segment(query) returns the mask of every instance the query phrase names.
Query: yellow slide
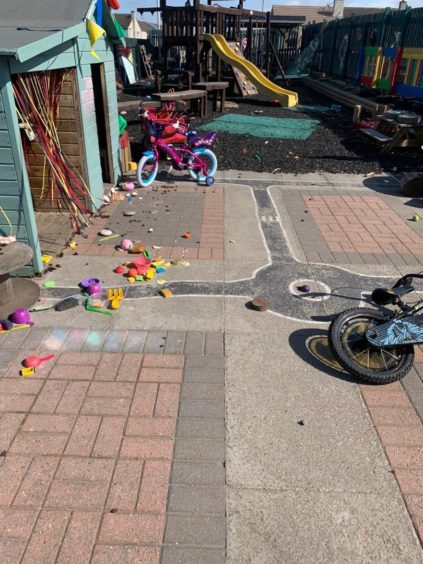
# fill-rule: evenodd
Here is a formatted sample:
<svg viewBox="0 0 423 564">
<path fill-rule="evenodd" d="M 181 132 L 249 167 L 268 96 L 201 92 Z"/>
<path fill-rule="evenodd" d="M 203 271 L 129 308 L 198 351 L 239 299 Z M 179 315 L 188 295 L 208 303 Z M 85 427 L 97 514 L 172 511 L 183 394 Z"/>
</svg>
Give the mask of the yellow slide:
<svg viewBox="0 0 423 564">
<path fill-rule="evenodd" d="M 268 79 L 254 64 L 247 60 L 236 55 L 227 43 L 225 39 L 222 35 L 214 34 L 204 34 L 204 39 L 207 40 L 220 59 L 232 66 L 239 68 L 256 87 L 258 92 L 273 99 L 278 99 L 283 107 L 292 107 L 298 104 L 298 97 L 297 93 L 281 88 Z"/>
</svg>

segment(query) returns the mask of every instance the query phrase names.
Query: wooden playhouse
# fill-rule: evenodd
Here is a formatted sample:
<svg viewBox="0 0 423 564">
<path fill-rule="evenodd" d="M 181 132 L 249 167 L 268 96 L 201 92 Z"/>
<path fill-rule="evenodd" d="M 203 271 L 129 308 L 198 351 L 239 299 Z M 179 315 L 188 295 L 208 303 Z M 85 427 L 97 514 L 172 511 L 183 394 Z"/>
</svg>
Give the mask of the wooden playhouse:
<svg viewBox="0 0 423 564">
<path fill-rule="evenodd" d="M 30 244 L 34 253 L 32 263 L 18 273 L 27 275 L 42 272 L 39 220 L 43 212 L 59 211 L 72 216 L 77 201 L 85 210 L 94 211 L 102 204 L 104 193 L 104 184 L 116 182 L 120 174 L 119 149 L 119 130 L 113 49 L 112 42 L 124 42 L 123 33 L 105 0 L 39 0 L 31 4 L 30 10 L 26 0 L 0 0 L 0 12 L 2 16 L 2 32 L 0 36 L 0 235 L 14 234 L 18 240 Z"/>
</svg>

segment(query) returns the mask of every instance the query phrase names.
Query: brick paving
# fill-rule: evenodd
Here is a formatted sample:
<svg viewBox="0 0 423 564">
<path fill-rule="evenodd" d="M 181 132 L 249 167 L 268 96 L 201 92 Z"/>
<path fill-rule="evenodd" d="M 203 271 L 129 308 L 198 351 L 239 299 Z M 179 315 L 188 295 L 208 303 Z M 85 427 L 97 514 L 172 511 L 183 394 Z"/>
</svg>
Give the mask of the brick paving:
<svg viewBox="0 0 423 564">
<path fill-rule="evenodd" d="M 104 214 L 111 217 L 99 217 L 94 219 L 93 224 L 86 229 L 83 235 L 76 235 L 73 239 L 78 245 L 75 250 L 66 249 L 65 254 L 77 253 L 83 256 L 128 256 L 116 248 L 119 238 L 100 241 L 99 230 L 106 228 L 132 240 L 140 241 L 148 247 L 160 245 L 161 250 L 153 250 L 153 256 L 175 259 L 222 260 L 224 256 L 224 189 L 218 186 L 205 190 L 194 185 L 174 188 L 149 188 L 137 191 L 138 195 L 130 206 L 126 202 L 114 201 L 104 210 Z M 126 217 L 122 213 L 129 208 L 137 212 L 133 217 Z M 188 240 L 182 237 L 187 230 L 192 234 Z M 149 233 L 150 227 L 154 231 Z"/>
<path fill-rule="evenodd" d="M 360 390 L 376 429 L 388 460 L 392 468 L 418 536 L 423 545 L 423 422 L 418 416 L 400 382 L 396 382 L 391 384 L 377 387 L 364 385 L 360 385 Z"/>
<path fill-rule="evenodd" d="M 78 338 L 69 339 L 70 331 L 57 330 L 38 330 L 37 338 L 28 332 L 28 347 L 20 336 L 0 337 L 0 351 L 4 361 L 0 383 L 0 510 L 2 525 L 0 540 L 2 562 L 135 562 L 139 563 L 224 562 L 226 537 L 225 498 L 225 411 L 223 334 L 219 333 L 185 332 L 110 332 L 121 344 L 121 352 L 108 352 L 104 338 L 95 350 L 90 349 L 93 332 L 82 331 Z M 44 354 L 54 348 L 55 358 L 42 365 L 30 379 L 19 376 L 20 361 L 29 354 Z"/>
<path fill-rule="evenodd" d="M 398 267 L 423 265 L 423 238 L 413 228 L 411 223 L 403 219 L 382 197 L 357 195 L 357 192 L 346 192 L 342 196 L 320 191 L 300 191 L 290 190 L 282 195 L 301 246 L 308 261 L 335 264 L 393 265 Z"/>
</svg>

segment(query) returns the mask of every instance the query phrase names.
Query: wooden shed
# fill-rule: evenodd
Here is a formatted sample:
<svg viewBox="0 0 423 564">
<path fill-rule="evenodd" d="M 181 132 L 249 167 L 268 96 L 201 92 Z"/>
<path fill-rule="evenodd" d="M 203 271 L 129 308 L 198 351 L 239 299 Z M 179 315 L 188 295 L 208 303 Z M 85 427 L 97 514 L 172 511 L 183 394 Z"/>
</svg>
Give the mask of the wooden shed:
<svg viewBox="0 0 423 564">
<path fill-rule="evenodd" d="M 11 228 L 19 241 L 28 243 L 34 251 L 33 262 L 18 273 L 23 275 L 43 272 L 39 224 L 43 214 L 54 211 L 59 221 L 58 207 L 66 216 L 67 210 L 60 197 L 52 197 L 49 187 L 56 177 L 54 171 L 49 170 L 49 160 L 37 141 L 29 135 L 16 91 L 17 84 L 24 92 L 29 80 L 37 92 L 41 84 L 40 96 L 49 89 L 54 76 L 57 93 L 54 134 L 46 128 L 48 134 L 55 135 L 61 154 L 71 168 L 70 175 L 78 177 L 88 192 L 84 205 L 93 212 L 102 204 L 105 184 L 116 183 L 120 175 L 118 114 L 113 51 L 112 42 L 124 42 L 121 31 L 105 0 L 38 0 L 30 3 L 26 0 L 0 1 L 0 235 L 9 235 Z M 104 28 L 94 45 L 89 32 L 93 24 Z"/>
</svg>

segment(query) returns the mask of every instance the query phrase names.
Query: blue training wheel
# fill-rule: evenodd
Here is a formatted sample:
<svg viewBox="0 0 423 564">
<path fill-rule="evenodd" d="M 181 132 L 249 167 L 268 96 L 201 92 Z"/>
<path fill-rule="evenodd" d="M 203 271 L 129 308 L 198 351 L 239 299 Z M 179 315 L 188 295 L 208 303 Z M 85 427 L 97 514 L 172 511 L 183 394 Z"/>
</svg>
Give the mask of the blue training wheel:
<svg viewBox="0 0 423 564">
<path fill-rule="evenodd" d="M 213 176 L 207 176 L 205 180 L 207 186 L 209 186 L 213 185 L 215 181 Z"/>
</svg>

